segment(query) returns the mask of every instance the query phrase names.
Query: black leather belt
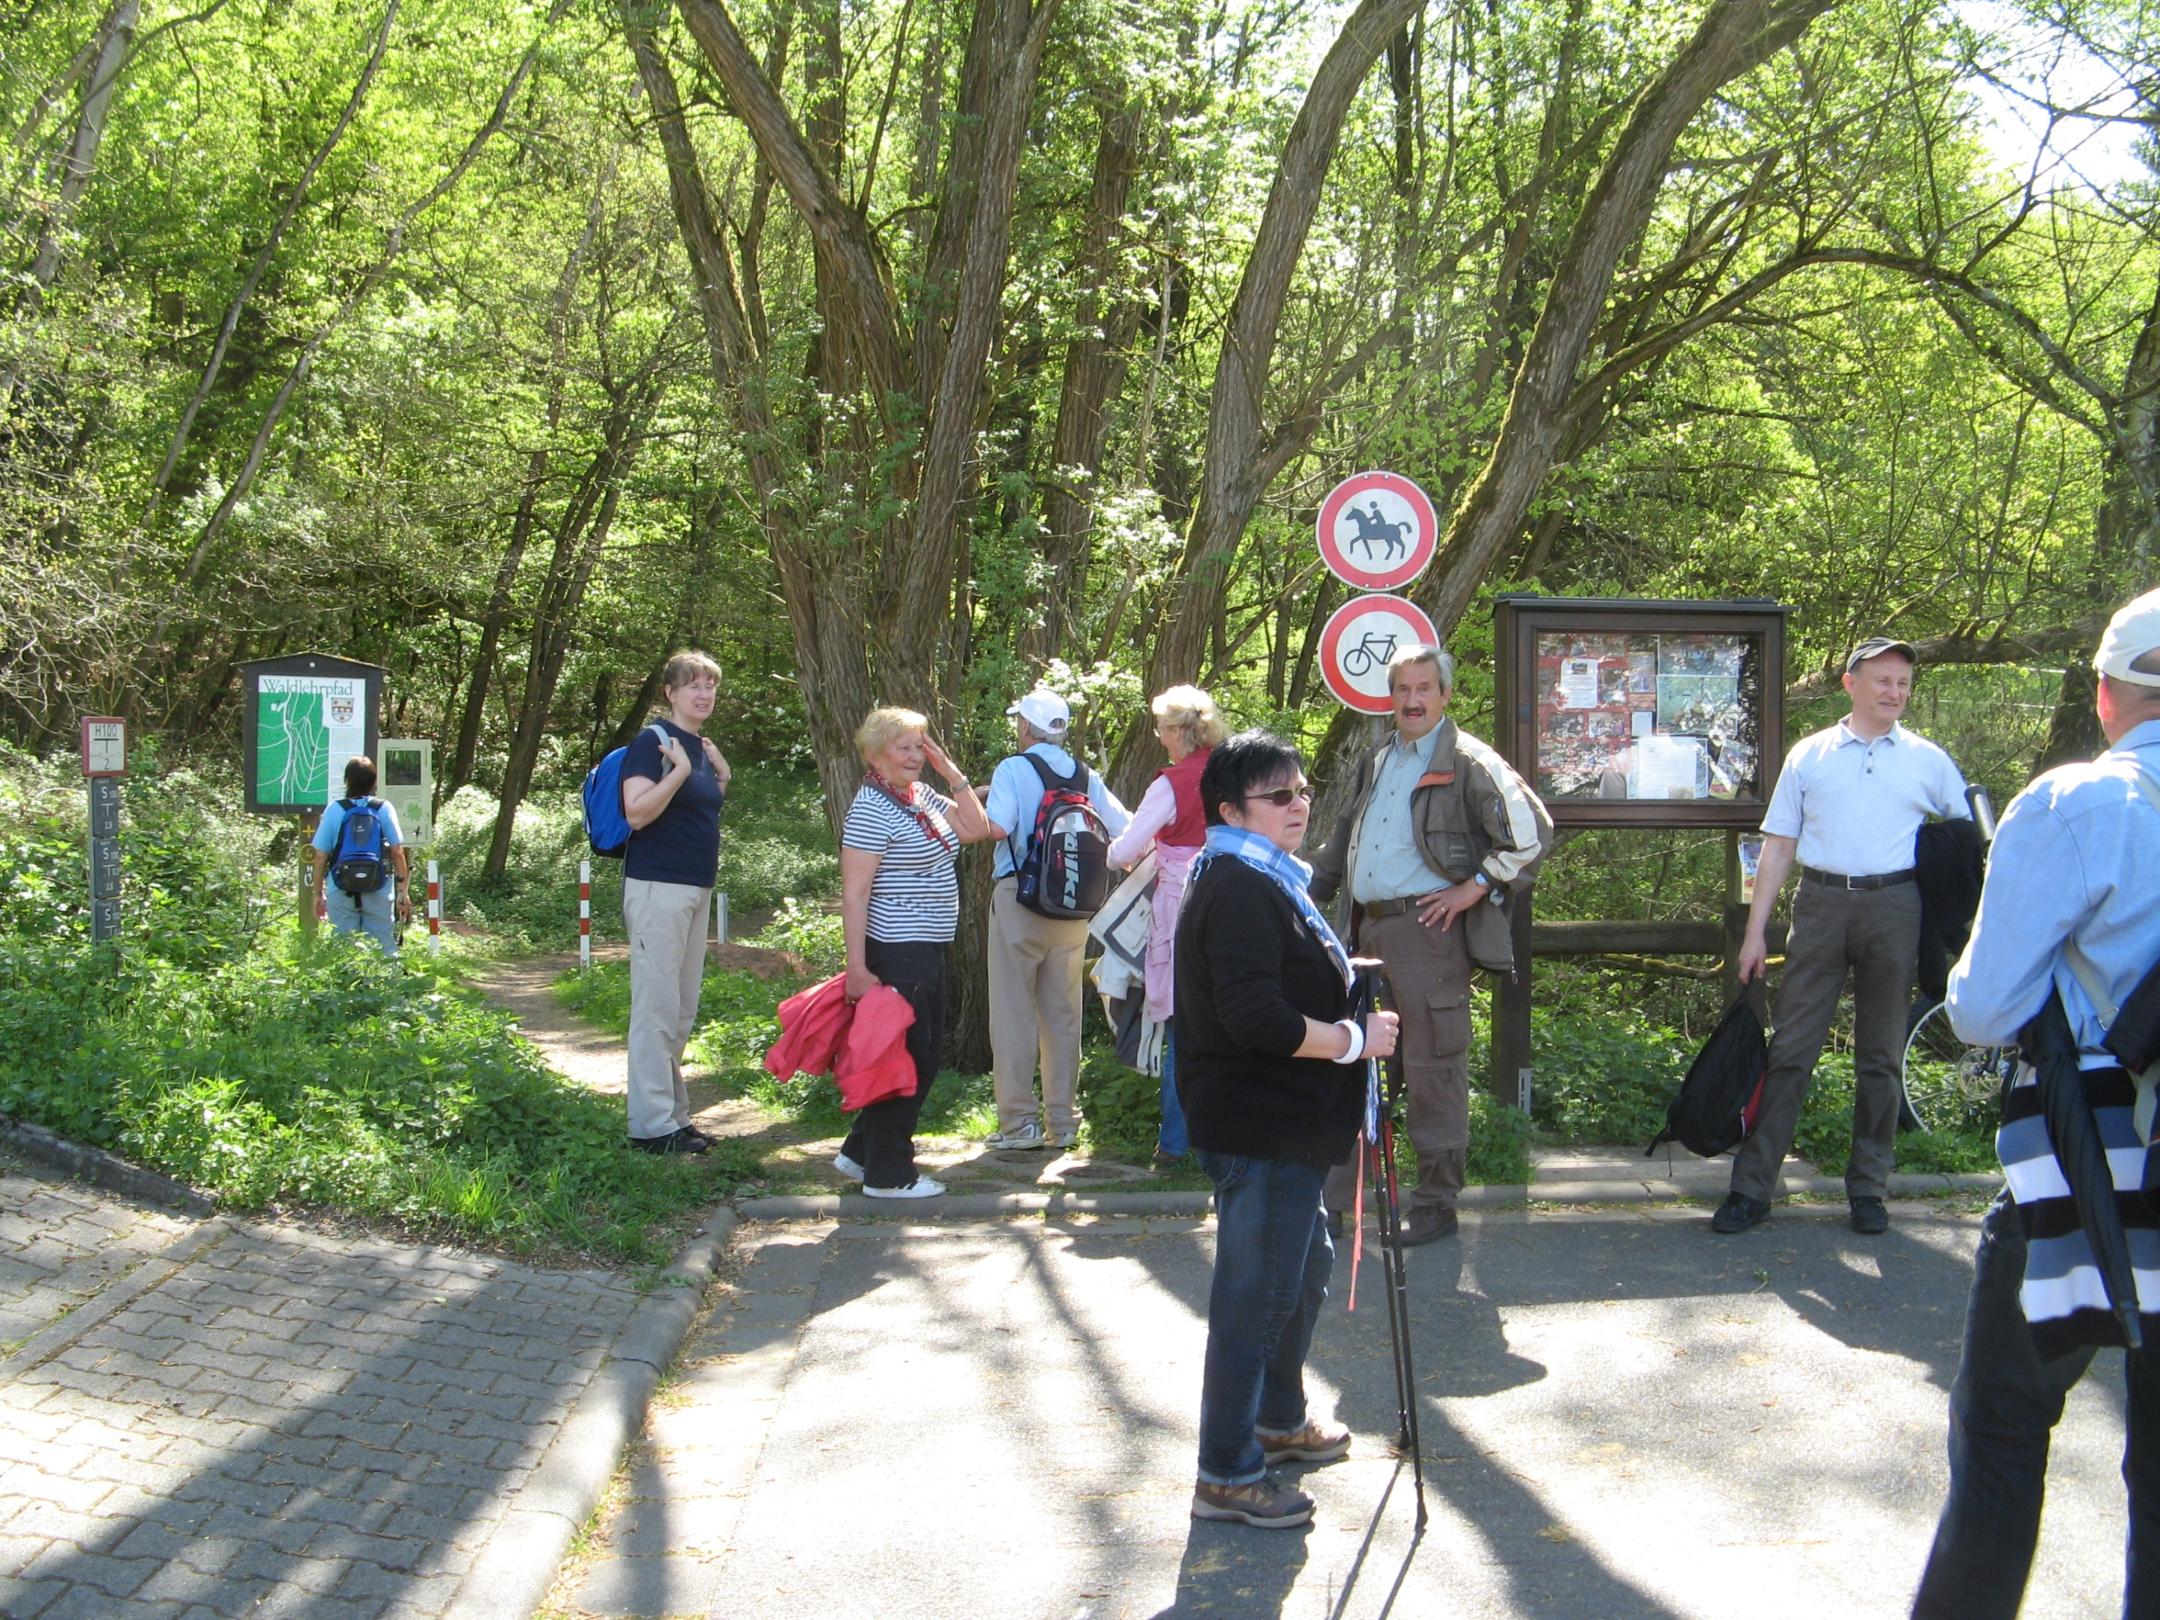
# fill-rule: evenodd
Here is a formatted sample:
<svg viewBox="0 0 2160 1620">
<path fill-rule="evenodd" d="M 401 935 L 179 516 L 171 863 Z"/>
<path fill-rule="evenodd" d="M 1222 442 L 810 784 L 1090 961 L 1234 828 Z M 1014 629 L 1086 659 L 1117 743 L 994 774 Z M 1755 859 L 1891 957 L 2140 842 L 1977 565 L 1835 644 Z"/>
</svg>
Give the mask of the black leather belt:
<svg viewBox="0 0 2160 1620">
<path fill-rule="evenodd" d="M 1416 896 L 1360 903 L 1360 913 L 1367 918 L 1378 918 L 1401 914 L 1415 909 L 1421 902 Z"/>
<path fill-rule="evenodd" d="M 1916 870 L 1911 868 L 1893 872 L 1863 876 L 1850 876 L 1824 871 L 1802 865 L 1800 869 L 1801 880 L 1850 891 L 1876 890 L 1915 881 Z"/>
</svg>

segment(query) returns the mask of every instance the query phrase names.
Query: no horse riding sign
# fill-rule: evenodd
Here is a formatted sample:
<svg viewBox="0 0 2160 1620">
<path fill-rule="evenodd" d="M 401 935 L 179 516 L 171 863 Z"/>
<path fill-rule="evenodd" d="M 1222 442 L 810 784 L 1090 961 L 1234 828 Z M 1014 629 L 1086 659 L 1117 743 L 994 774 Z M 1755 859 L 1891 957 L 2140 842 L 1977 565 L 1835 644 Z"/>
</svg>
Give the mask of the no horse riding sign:
<svg viewBox="0 0 2160 1620">
<path fill-rule="evenodd" d="M 1367 470 L 1345 479 L 1332 490 L 1319 508 L 1315 534 L 1322 559 L 1336 576 L 1355 589 L 1384 592 L 1396 589 L 1420 576 L 1434 559 L 1438 536 L 1437 514 L 1430 499 L 1417 484 L 1399 474 Z"/>
</svg>

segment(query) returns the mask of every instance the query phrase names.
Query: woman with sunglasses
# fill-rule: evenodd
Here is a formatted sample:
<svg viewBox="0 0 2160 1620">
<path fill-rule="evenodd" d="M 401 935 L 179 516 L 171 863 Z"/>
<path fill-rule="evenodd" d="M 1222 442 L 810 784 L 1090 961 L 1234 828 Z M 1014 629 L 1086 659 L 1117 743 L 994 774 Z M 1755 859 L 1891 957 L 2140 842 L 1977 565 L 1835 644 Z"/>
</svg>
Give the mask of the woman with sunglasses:
<svg viewBox="0 0 2160 1620">
<path fill-rule="evenodd" d="M 1350 1432 L 1307 1412 L 1302 1370 L 1334 1260 L 1320 1193 L 1329 1167 L 1349 1157 L 1366 1095 L 1364 1059 L 1394 1052 L 1396 1015 L 1382 1011 L 1351 1019 L 1352 973 L 1347 953 L 1307 892 L 1312 869 L 1295 856 L 1307 830 L 1312 798 L 1295 748 L 1257 729 L 1234 736 L 1214 750 L 1198 782 L 1208 828 L 1188 884 L 1174 947 L 1179 1087 L 1194 1151 L 1216 1187 L 1217 1253 L 1209 1306 L 1193 1516 L 1279 1529 L 1308 1522 L 1312 1499 L 1268 1471 L 1277 1464 L 1330 1462 L 1348 1453 Z"/>
<path fill-rule="evenodd" d="M 1204 840 L 1206 821 L 1198 784 L 1213 749 L 1228 732 L 1210 695 L 1195 686 L 1183 685 L 1167 689 L 1151 702 L 1156 734 L 1171 763 L 1153 779 L 1128 825 L 1110 845 L 1107 857 L 1111 865 L 1127 869 L 1139 863 L 1152 844 L 1156 861 L 1150 925 L 1143 967 L 1146 1017 L 1164 1028 L 1160 1094 L 1162 1115 L 1154 1161 L 1160 1169 L 1183 1159 L 1190 1145 L 1175 1085 L 1172 1016 L 1174 1004 L 1173 940 L 1187 876 Z"/>
</svg>

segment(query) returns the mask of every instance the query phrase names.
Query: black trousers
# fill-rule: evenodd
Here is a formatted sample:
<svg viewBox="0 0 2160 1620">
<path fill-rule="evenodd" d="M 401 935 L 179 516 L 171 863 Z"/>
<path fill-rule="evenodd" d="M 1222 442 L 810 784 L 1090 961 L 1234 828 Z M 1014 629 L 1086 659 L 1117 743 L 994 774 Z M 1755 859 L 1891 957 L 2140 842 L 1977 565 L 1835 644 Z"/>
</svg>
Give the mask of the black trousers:
<svg viewBox="0 0 2160 1620">
<path fill-rule="evenodd" d="M 841 1151 L 864 1167 L 867 1187 L 903 1187 L 916 1180 L 912 1134 L 941 1062 L 947 1015 L 946 968 L 948 946 L 941 944 L 871 940 L 866 940 L 865 966 L 885 985 L 899 992 L 916 1015 L 905 1041 L 915 1069 L 916 1083 L 913 1094 L 889 1096 L 859 1111 Z"/>
</svg>

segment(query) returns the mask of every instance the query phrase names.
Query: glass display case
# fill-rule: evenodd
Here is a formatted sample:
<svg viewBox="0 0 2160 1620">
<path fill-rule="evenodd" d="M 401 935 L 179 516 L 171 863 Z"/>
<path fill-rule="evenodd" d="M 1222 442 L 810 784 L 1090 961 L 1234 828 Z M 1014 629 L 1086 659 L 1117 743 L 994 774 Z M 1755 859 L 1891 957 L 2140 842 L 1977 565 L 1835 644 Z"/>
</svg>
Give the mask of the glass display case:
<svg viewBox="0 0 2160 1620">
<path fill-rule="evenodd" d="M 1537 790 L 1560 825 L 1754 826 L 1761 821 L 1782 755 L 1785 609 L 1766 602 L 1662 602 L 1508 595 L 1497 606 L 1500 735 L 1494 742 Z"/>
</svg>

